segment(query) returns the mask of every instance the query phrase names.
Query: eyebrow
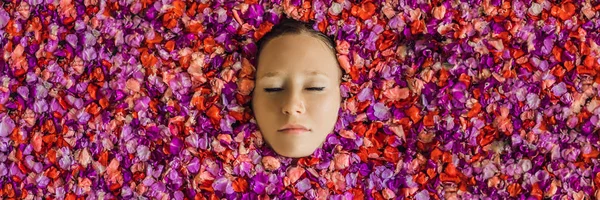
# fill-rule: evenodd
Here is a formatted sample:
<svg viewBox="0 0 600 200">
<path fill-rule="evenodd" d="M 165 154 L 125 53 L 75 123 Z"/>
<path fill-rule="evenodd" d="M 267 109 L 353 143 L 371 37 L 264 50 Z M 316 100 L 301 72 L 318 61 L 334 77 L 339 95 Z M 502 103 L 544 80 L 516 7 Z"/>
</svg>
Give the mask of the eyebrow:
<svg viewBox="0 0 600 200">
<path fill-rule="evenodd" d="M 259 77 L 260 78 L 267 78 L 276 76 L 280 74 L 279 72 L 268 72 Z"/>
<path fill-rule="evenodd" d="M 326 74 L 315 70 L 305 70 L 304 73 L 305 74 L 312 76 L 316 76 L 321 75 L 327 77 L 329 77 Z M 259 77 L 260 78 L 265 78 L 274 77 L 280 75 L 281 73 L 277 71 L 273 72 L 268 72 Z"/>
</svg>

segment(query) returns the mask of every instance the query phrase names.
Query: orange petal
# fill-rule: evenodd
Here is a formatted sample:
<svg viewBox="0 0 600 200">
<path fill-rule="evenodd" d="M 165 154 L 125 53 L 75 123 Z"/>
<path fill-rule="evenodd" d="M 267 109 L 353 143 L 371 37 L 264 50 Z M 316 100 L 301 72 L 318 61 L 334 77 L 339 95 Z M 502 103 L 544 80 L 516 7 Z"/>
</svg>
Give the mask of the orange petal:
<svg viewBox="0 0 600 200">
<path fill-rule="evenodd" d="M 254 67 L 247 58 L 243 58 L 242 61 L 242 68 L 239 73 L 239 78 L 242 78 L 246 77 L 251 76 L 253 75 L 255 70 Z"/>
<path fill-rule="evenodd" d="M 92 103 L 87 106 L 86 111 L 87 112 L 95 116 L 99 114 L 101 110 L 99 106 L 95 103 Z"/>
<path fill-rule="evenodd" d="M 417 123 L 421 118 L 420 111 L 417 107 L 413 105 L 409 109 L 405 111 L 405 115 L 406 114 L 410 117 L 413 122 L 413 123 Z"/>
<path fill-rule="evenodd" d="M 438 82 L 437 85 L 441 87 L 446 85 L 450 74 L 449 74 L 448 70 L 444 69 L 441 69 L 440 72 L 440 74 L 438 78 Z"/>
<path fill-rule="evenodd" d="M 434 116 L 438 115 L 437 114 L 437 112 L 429 112 L 423 119 L 423 125 L 429 127 L 433 127 L 435 125 L 434 120 Z"/>
<path fill-rule="evenodd" d="M 100 153 L 98 160 L 98 162 L 104 166 L 107 166 L 108 162 L 108 152 L 106 151 L 104 151 Z"/>
<path fill-rule="evenodd" d="M 541 189 L 540 188 L 538 183 L 535 183 L 532 185 L 531 196 L 536 197 L 536 199 L 541 200 L 543 196 L 543 193 Z"/>
<path fill-rule="evenodd" d="M 109 105 L 109 103 L 106 97 L 105 97 L 101 99 L 100 98 L 99 104 L 100 102 L 100 106 L 103 108 L 101 109 L 106 109 Z"/>
<path fill-rule="evenodd" d="M 443 153 L 442 152 L 439 148 L 436 147 L 430 154 L 430 158 L 435 162 L 437 162 L 441 157 Z"/>
<path fill-rule="evenodd" d="M 421 184 L 419 185 L 423 185 L 426 184 L 429 179 L 425 173 L 421 172 L 414 178 L 414 179 L 416 183 Z"/>
<path fill-rule="evenodd" d="M 386 161 L 393 163 L 397 163 L 400 159 L 400 155 L 398 149 L 390 146 L 386 146 L 386 148 L 384 149 L 384 153 L 383 157 L 387 160 Z M 391 136 L 390 138 L 392 138 Z"/>
<path fill-rule="evenodd" d="M 365 136 L 367 137 L 371 137 L 374 136 L 374 135 L 377 131 L 379 127 L 377 127 L 375 123 L 371 123 L 369 126 L 369 129 L 365 132 Z"/>
<path fill-rule="evenodd" d="M 52 120 L 48 119 L 48 121 L 47 119 L 43 125 L 42 130 L 44 130 L 52 134 L 56 133 L 56 131 L 54 123 Z M 54 141 L 56 141 L 55 139 Z"/>
<path fill-rule="evenodd" d="M 303 157 L 305 158 L 301 158 L 298 162 L 299 165 L 304 166 L 312 166 L 320 162 L 320 159 L 319 159 L 315 157 L 307 158 L 309 157 Z"/>
<path fill-rule="evenodd" d="M 432 168 L 428 168 L 426 171 L 428 176 L 432 178 L 436 176 L 437 176 L 437 174 L 436 170 Z"/>
<path fill-rule="evenodd" d="M 484 146 L 491 143 L 494 140 L 494 136 L 491 134 L 482 134 L 484 133 L 480 134 L 477 137 L 478 144 L 483 147 Z"/>
<path fill-rule="evenodd" d="M 233 182 L 232 185 L 235 192 L 246 192 L 248 188 L 248 184 L 246 180 L 246 179 L 237 177 Z"/>
<path fill-rule="evenodd" d="M 353 132 L 358 134 L 360 136 L 364 136 L 364 134 L 366 130 L 366 128 L 364 124 L 360 123 L 355 125 L 354 125 L 352 129 Z"/>
<path fill-rule="evenodd" d="M 565 3 L 561 5 L 559 10 L 558 11 L 558 17 L 562 19 L 562 20 L 566 20 L 571 18 L 575 13 L 575 5 L 569 2 L 570 3 Z"/>
<path fill-rule="evenodd" d="M 108 61 L 104 59 L 102 59 L 101 63 L 102 65 L 107 67 L 109 70 L 112 66 L 112 64 Z"/>
<path fill-rule="evenodd" d="M 457 183 L 461 182 L 459 178 L 460 177 L 448 175 L 447 173 L 441 173 L 439 178 L 440 178 L 441 183 L 442 182 L 450 182 Z"/>
<path fill-rule="evenodd" d="M 593 180 L 593 181 L 595 185 L 600 185 L 600 172 L 597 172 L 594 177 L 595 177 Z"/>
<path fill-rule="evenodd" d="M 514 183 L 510 185 L 509 184 L 508 189 L 509 193 L 511 197 L 515 197 L 521 193 L 521 188 L 520 184 L 516 183 Z"/>
<path fill-rule="evenodd" d="M 596 71 L 593 69 L 582 66 L 578 66 L 577 69 L 576 68 L 578 74 L 588 74 L 593 76 L 596 75 Z"/>
<path fill-rule="evenodd" d="M 214 105 L 213 105 L 208 109 L 207 114 L 210 118 L 212 123 L 215 125 L 217 125 L 220 121 L 222 116 L 220 114 L 220 109 L 218 108 Z"/>
<path fill-rule="evenodd" d="M 481 112 L 481 104 L 477 103 L 476 102 L 468 113 L 467 115 L 470 119 L 471 118 L 475 116 Z"/>
<path fill-rule="evenodd" d="M 435 7 L 434 7 L 432 11 L 433 13 L 434 18 L 439 19 L 437 20 L 442 20 L 446 13 L 446 7 L 442 5 L 439 6 Z"/>
<path fill-rule="evenodd" d="M 155 32 L 154 34 L 154 38 L 150 39 L 148 38 L 146 39 L 146 43 L 151 44 L 156 44 L 160 43 L 163 39 L 160 33 Z"/>
<path fill-rule="evenodd" d="M 564 66 L 568 72 L 572 70 L 575 66 L 573 61 L 565 61 L 564 64 Z"/>
<path fill-rule="evenodd" d="M 458 176 L 459 174 L 458 170 L 456 168 L 453 164 L 454 163 L 448 163 L 448 164 L 445 169 L 444 172 L 451 176 Z"/>
<path fill-rule="evenodd" d="M 265 23 L 260 24 L 259 28 L 256 31 L 253 36 L 257 40 L 263 37 L 267 32 L 271 30 L 271 29 L 274 25 L 272 23 L 268 22 L 263 22 Z"/>
<path fill-rule="evenodd" d="M 87 90 L 87 91 L 92 99 L 97 100 L 97 94 L 99 87 L 92 83 L 88 85 Z"/>
<path fill-rule="evenodd" d="M 593 56 L 589 55 L 587 56 L 586 57 L 583 62 L 585 67 L 590 68 L 592 68 L 596 62 L 596 60 Z"/>
<path fill-rule="evenodd" d="M 568 51 L 573 54 L 576 54 L 577 52 L 577 47 L 572 43 L 574 42 L 568 41 L 567 41 L 564 46 L 564 48 Z"/>
<path fill-rule="evenodd" d="M 328 27 L 328 23 L 327 20 L 322 20 L 318 25 L 318 27 L 319 31 L 324 32 L 326 32 L 327 29 L 326 28 Z"/>
<path fill-rule="evenodd" d="M 425 29 L 425 24 L 423 20 L 416 20 L 412 22 L 410 26 L 411 30 L 411 34 L 415 35 L 416 34 L 423 33 L 423 32 Z"/>
<path fill-rule="evenodd" d="M 189 25 L 185 28 L 191 33 L 199 33 L 204 31 L 204 27 L 201 22 L 195 21 L 193 21 L 189 23 Z"/>
<path fill-rule="evenodd" d="M 195 107 L 197 107 L 195 108 L 201 111 L 203 111 L 207 108 L 204 105 L 204 101 L 205 97 L 203 96 L 194 96 L 192 99 L 190 104 Z"/>
<path fill-rule="evenodd" d="M 113 183 L 115 184 L 111 184 L 109 188 L 110 191 L 115 191 L 121 188 L 122 186 L 122 185 L 118 183 Z"/>
<path fill-rule="evenodd" d="M 254 83 L 254 81 L 246 78 L 242 78 L 238 83 L 238 90 L 241 94 L 246 95 L 250 94 L 253 90 L 255 86 Z"/>
<path fill-rule="evenodd" d="M 468 75 L 464 73 L 460 75 L 459 80 L 460 81 L 465 84 L 467 88 L 470 86 L 471 81 L 471 77 Z"/>
<path fill-rule="evenodd" d="M 178 0 L 174 1 L 170 4 L 173 6 L 172 11 L 177 15 L 177 19 L 178 18 L 182 16 L 184 11 L 185 11 L 186 6 L 185 2 Z"/>
<path fill-rule="evenodd" d="M 565 75 L 566 71 L 561 65 L 556 65 L 551 71 L 551 73 L 559 79 L 563 79 L 561 78 Z M 578 72 L 579 74 L 579 71 Z"/>
<path fill-rule="evenodd" d="M 206 38 L 203 41 L 204 47 L 204 51 L 208 53 L 213 53 L 215 49 L 213 47 L 215 46 L 215 42 L 213 38 L 213 37 L 210 36 Z"/>
<path fill-rule="evenodd" d="M 587 154 L 583 154 L 582 152 L 582 157 L 585 158 L 597 158 L 600 154 L 600 152 L 596 149 L 592 147 L 593 148 L 591 152 Z"/>
<path fill-rule="evenodd" d="M 443 153 L 442 157 L 442 161 L 445 163 L 452 163 L 453 160 L 452 155 L 450 152 L 447 151 Z"/>
<path fill-rule="evenodd" d="M 175 46 L 175 42 L 173 40 L 169 40 L 169 41 L 165 43 L 165 49 L 169 52 L 173 51 Z"/>
<path fill-rule="evenodd" d="M 399 101 L 399 100 L 408 98 L 410 94 L 410 89 L 408 88 L 401 88 L 397 86 L 395 87 L 384 91 L 384 96 L 385 96 L 391 100 L 395 101 Z"/>
<path fill-rule="evenodd" d="M 369 2 L 362 4 L 360 11 L 359 12 L 359 17 L 364 20 L 368 19 L 369 18 L 375 13 L 376 7 L 373 3 Z"/>
<path fill-rule="evenodd" d="M 76 200 L 77 196 L 76 198 L 76 195 L 71 192 L 72 193 L 68 193 L 66 196 L 65 200 Z"/>
<path fill-rule="evenodd" d="M 158 61 L 158 60 L 153 54 L 149 54 L 146 49 L 146 51 L 143 51 L 140 58 L 141 62 L 144 67 L 151 67 L 155 65 Z"/>
<path fill-rule="evenodd" d="M 229 114 L 230 116 L 239 121 L 243 120 L 244 114 L 243 112 L 230 111 Z"/>
<path fill-rule="evenodd" d="M 552 53 L 555 59 L 560 62 L 562 61 L 562 48 L 556 46 L 552 49 Z"/>
<path fill-rule="evenodd" d="M 340 65 L 345 71 L 347 73 L 351 72 L 351 68 L 348 57 L 345 55 L 341 55 L 337 58 Z"/>
</svg>

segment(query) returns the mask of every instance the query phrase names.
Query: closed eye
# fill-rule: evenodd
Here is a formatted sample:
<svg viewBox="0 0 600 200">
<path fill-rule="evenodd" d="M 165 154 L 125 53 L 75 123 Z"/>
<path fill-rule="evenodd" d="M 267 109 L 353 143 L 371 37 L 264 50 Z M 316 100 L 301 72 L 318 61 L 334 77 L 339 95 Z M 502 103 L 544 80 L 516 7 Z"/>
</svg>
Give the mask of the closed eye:
<svg viewBox="0 0 600 200">
<path fill-rule="evenodd" d="M 282 88 L 265 88 L 264 90 L 267 92 L 275 92 L 283 90 Z"/>
<path fill-rule="evenodd" d="M 267 92 L 277 92 L 283 90 L 283 88 L 265 88 L 264 90 Z M 314 91 L 321 91 L 326 87 L 309 87 L 311 88 L 307 88 L 307 90 Z"/>
<path fill-rule="evenodd" d="M 312 88 L 307 88 L 308 90 L 315 91 L 321 91 L 325 88 L 323 87 L 310 87 Z"/>
</svg>

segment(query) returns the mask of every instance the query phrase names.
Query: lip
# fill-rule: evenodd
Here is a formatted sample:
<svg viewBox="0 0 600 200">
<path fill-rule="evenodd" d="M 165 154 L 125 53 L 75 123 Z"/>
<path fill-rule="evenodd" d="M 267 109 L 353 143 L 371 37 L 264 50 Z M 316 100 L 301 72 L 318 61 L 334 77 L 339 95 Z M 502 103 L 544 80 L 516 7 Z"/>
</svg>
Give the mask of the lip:
<svg viewBox="0 0 600 200">
<path fill-rule="evenodd" d="M 307 132 L 311 130 L 302 125 L 296 124 L 287 124 L 283 126 L 277 131 L 279 132 L 292 133 L 297 134 Z"/>
<path fill-rule="evenodd" d="M 301 134 L 309 131 L 305 129 L 286 129 L 279 131 L 282 132 L 292 134 Z"/>
</svg>

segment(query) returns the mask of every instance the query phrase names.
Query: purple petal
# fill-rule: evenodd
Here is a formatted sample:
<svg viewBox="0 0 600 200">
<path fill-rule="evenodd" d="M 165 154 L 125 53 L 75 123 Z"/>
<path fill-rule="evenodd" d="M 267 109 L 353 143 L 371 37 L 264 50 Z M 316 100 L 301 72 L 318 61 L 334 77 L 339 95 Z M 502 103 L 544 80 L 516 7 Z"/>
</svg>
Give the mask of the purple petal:
<svg viewBox="0 0 600 200">
<path fill-rule="evenodd" d="M 225 177 L 221 177 L 213 182 L 212 186 L 216 191 L 220 191 L 225 193 L 227 194 L 231 194 L 234 192 L 233 189 L 231 181 L 230 181 Z"/>
<path fill-rule="evenodd" d="M 417 193 L 416 192 L 415 199 L 418 200 L 429 200 L 430 198 L 430 196 L 427 190 L 423 190 L 421 191 Z"/>
<path fill-rule="evenodd" d="M 380 120 L 386 120 L 390 117 L 391 113 L 389 111 L 390 108 L 389 108 L 384 104 L 380 102 L 376 102 L 373 107 L 374 111 L 374 115 Z"/>
<path fill-rule="evenodd" d="M 7 24 L 10 19 L 9 13 L 7 13 L 4 9 L 0 9 L 0 29 L 3 29 Z"/>
<path fill-rule="evenodd" d="M 552 91 L 554 94 L 554 95 L 558 96 L 562 96 L 563 94 L 567 92 L 566 85 L 564 82 L 560 82 L 562 83 L 556 84 L 556 85 L 552 87 Z"/>
<path fill-rule="evenodd" d="M 0 137 L 5 137 L 9 135 L 13 130 L 15 128 L 15 124 L 13 120 L 7 115 L 3 113 L 0 117 Z"/>
<path fill-rule="evenodd" d="M 302 179 L 303 180 L 297 182 L 296 185 L 295 185 L 299 192 L 303 193 L 310 189 L 311 187 L 310 180 L 307 178 L 306 178 Z"/>
<path fill-rule="evenodd" d="M 188 171 L 192 173 L 197 173 L 199 170 L 200 166 L 199 159 L 196 157 L 194 157 L 187 166 Z"/>
<path fill-rule="evenodd" d="M 362 91 L 358 94 L 357 98 L 359 102 L 363 102 L 369 100 L 371 100 L 373 97 L 372 90 L 368 87 L 366 87 L 361 90 Z"/>
</svg>

